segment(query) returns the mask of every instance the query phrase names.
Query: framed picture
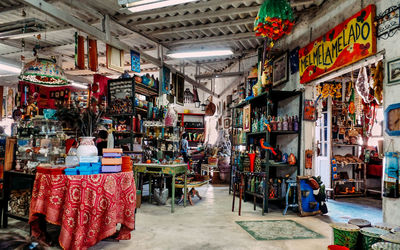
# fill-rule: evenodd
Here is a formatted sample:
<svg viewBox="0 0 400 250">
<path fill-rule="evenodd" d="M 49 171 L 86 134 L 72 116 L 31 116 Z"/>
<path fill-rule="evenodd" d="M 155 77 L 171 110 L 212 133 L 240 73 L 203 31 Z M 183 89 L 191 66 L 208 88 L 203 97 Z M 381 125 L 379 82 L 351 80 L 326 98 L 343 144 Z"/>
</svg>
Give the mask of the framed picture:
<svg viewBox="0 0 400 250">
<path fill-rule="evenodd" d="M 183 74 L 178 73 L 176 74 L 175 89 L 176 103 L 183 106 L 184 104 L 184 83 L 185 79 Z"/>
<path fill-rule="evenodd" d="M 308 121 L 316 121 L 317 116 L 316 114 L 316 110 L 314 100 L 306 100 L 308 99 L 304 100 L 304 112 L 303 120 Z"/>
<path fill-rule="evenodd" d="M 231 126 L 231 119 L 229 118 L 225 118 L 224 121 L 224 129 L 229 129 Z"/>
<path fill-rule="evenodd" d="M 387 63 L 388 81 L 388 85 L 390 85 L 396 83 L 400 83 L 400 58 L 398 58 L 393 60 L 392 60 Z"/>
<path fill-rule="evenodd" d="M 390 136 L 400 136 L 400 103 L 396 103 L 398 104 L 393 104 L 389 105 L 385 111 L 385 119 L 384 119 L 386 124 L 385 127 L 386 133 Z"/>
<path fill-rule="evenodd" d="M 288 72 L 289 74 L 288 65 L 288 54 L 286 51 L 284 54 L 277 58 L 273 61 L 273 71 L 272 75 L 273 81 L 273 86 L 275 86 L 279 85 L 288 81 Z"/>
<path fill-rule="evenodd" d="M 168 94 L 170 93 L 171 75 L 170 69 L 164 66 L 163 65 L 162 72 L 162 87 L 161 92 L 164 94 Z"/>
<path fill-rule="evenodd" d="M 113 70 L 123 73 L 124 71 L 124 51 L 111 46 L 107 44 L 106 49 L 106 63 L 107 63 L 106 67 Z"/>
<path fill-rule="evenodd" d="M 131 50 L 130 52 L 131 58 L 131 71 L 135 72 L 140 73 L 140 53 L 139 53 L 135 51 Z"/>
<path fill-rule="evenodd" d="M 251 104 L 247 104 L 243 109 L 243 128 L 244 132 L 250 132 L 251 128 Z"/>
</svg>

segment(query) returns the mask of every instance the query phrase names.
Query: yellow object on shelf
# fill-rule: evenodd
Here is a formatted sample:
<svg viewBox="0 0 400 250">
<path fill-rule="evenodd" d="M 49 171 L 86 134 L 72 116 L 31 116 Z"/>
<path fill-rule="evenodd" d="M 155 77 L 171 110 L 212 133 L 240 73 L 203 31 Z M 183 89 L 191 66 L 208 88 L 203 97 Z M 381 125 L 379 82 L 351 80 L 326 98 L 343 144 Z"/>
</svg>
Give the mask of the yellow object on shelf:
<svg viewBox="0 0 400 250">
<path fill-rule="evenodd" d="M 184 112 L 186 114 L 190 113 L 190 110 L 189 109 L 185 109 Z"/>
</svg>

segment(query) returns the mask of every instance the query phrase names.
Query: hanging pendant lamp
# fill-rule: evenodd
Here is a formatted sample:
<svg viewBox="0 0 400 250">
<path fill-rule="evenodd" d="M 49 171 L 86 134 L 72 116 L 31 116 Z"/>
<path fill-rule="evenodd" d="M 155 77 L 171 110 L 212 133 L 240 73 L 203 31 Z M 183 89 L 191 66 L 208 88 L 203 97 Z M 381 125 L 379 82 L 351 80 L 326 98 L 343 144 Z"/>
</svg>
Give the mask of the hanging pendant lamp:
<svg viewBox="0 0 400 250">
<path fill-rule="evenodd" d="M 24 65 L 23 69 L 20 74 L 19 78 L 24 81 L 40 85 L 51 86 L 60 86 L 67 85 L 68 83 L 67 79 L 64 72 L 62 68 L 56 64 L 56 62 L 50 59 L 36 58 L 36 59 Z"/>
<path fill-rule="evenodd" d="M 254 23 L 254 31 L 256 32 L 256 36 L 267 37 L 275 41 L 282 37 L 285 34 L 289 34 L 291 31 L 294 24 L 293 12 L 289 2 L 286 0 L 265 0 L 261 7 Z"/>
</svg>

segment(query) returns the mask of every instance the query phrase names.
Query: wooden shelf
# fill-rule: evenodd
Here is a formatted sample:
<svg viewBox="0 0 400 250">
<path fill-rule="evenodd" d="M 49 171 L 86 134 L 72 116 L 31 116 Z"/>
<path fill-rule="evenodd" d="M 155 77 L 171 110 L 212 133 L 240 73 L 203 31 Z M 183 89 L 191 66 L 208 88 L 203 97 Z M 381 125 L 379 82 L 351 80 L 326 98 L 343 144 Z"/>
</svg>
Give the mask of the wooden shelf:
<svg viewBox="0 0 400 250">
<path fill-rule="evenodd" d="M 354 147 L 361 146 L 363 145 L 353 144 L 341 144 L 333 143 L 333 146 L 338 147 Z"/>
<path fill-rule="evenodd" d="M 262 131 L 264 132 L 247 132 L 246 135 L 249 136 L 253 136 L 264 135 L 268 132 L 266 131 Z"/>
<path fill-rule="evenodd" d="M 137 107 L 134 108 L 138 111 L 145 112 L 146 112 L 147 114 L 148 110 L 143 108 Z"/>
<path fill-rule="evenodd" d="M 205 116 L 205 114 L 199 113 L 178 113 L 178 115 L 191 116 Z"/>
<path fill-rule="evenodd" d="M 346 197 L 356 197 L 365 196 L 365 194 L 363 193 L 358 193 L 354 194 L 335 194 L 334 198 L 335 196 L 335 198 Z"/>
<path fill-rule="evenodd" d="M 334 180 L 335 184 L 336 182 L 351 183 L 364 183 L 364 180 Z"/>
<path fill-rule="evenodd" d="M 281 130 L 283 131 L 271 131 L 270 134 L 280 135 L 281 134 L 299 134 L 299 131 L 287 131 Z"/>
<path fill-rule="evenodd" d="M 245 191 L 246 194 L 258 197 L 259 198 L 263 198 L 264 195 L 262 194 L 252 192 L 248 191 Z"/>
<path fill-rule="evenodd" d="M 158 96 L 158 91 L 155 89 L 151 87 L 150 87 L 138 82 L 135 82 L 135 91 L 136 93 L 148 96 Z"/>
<path fill-rule="evenodd" d="M 124 116 L 134 116 L 134 114 L 132 113 L 123 113 L 119 114 L 107 114 L 107 116 L 115 117 Z"/>
</svg>

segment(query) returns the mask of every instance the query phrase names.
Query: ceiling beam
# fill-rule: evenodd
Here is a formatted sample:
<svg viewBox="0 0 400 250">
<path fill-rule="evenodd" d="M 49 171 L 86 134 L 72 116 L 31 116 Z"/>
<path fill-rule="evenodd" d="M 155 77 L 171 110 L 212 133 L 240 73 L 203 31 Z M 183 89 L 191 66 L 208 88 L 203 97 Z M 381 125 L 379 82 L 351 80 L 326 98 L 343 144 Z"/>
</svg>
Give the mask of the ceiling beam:
<svg viewBox="0 0 400 250">
<path fill-rule="evenodd" d="M 121 17 L 119 20 L 124 21 L 126 21 L 130 19 L 140 19 L 147 18 L 150 16 L 157 16 L 172 15 L 178 12 L 187 12 L 193 10 L 198 11 L 196 10 L 207 8 L 216 8 L 220 6 L 225 4 L 229 5 L 240 4 L 246 4 L 246 0 L 231 0 L 226 2 L 228 3 L 221 3 L 221 0 L 212 0 L 208 1 L 205 1 L 197 3 L 191 3 L 184 5 L 178 6 L 180 7 L 175 6 L 167 8 L 163 8 L 158 10 L 152 10 L 139 13 L 135 13 Z M 251 0 L 249 4 L 251 4 L 252 1 Z"/>
<path fill-rule="evenodd" d="M 202 19 L 220 17 L 225 16 L 229 16 L 237 14 L 253 13 L 257 13 L 259 10 L 259 6 L 254 6 L 250 7 L 245 7 L 233 8 L 215 11 L 210 10 L 210 11 L 200 13 L 192 14 L 180 15 L 165 17 L 151 19 L 127 23 L 130 25 L 136 26 L 143 25 L 156 25 L 174 22 L 185 21 L 198 20 Z"/>
<path fill-rule="evenodd" d="M 18 5 L 14 5 L 9 7 L 0 8 L 0 13 L 3 14 L 6 12 L 8 12 L 18 10 L 24 7 L 24 5 L 22 4 L 16 4 Z"/>
<path fill-rule="evenodd" d="M 211 23 L 200 25 L 195 25 L 183 27 L 174 28 L 162 29 L 151 32 L 153 36 L 154 35 L 161 35 L 174 34 L 180 32 L 191 32 L 201 30 L 209 29 L 222 28 L 232 26 L 247 24 L 251 24 L 254 23 L 254 19 L 255 18 L 251 17 L 250 18 L 246 18 L 237 20 L 213 23 Z"/>
<path fill-rule="evenodd" d="M 241 40 L 254 39 L 262 39 L 257 37 L 256 37 L 254 32 L 248 32 L 244 33 L 239 33 L 227 35 L 224 35 L 209 37 L 194 39 L 186 39 L 171 41 L 166 41 L 162 43 L 165 44 L 172 46 L 185 45 L 204 44 L 209 43 L 230 42 Z"/>
<path fill-rule="evenodd" d="M 27 5 L 31 6 L 41 11 L 46 14 L 64 22 L 71 25 L 77 29 L 85 33 L 111 45 L 125 51 L 129 51 L 133 48 L 129 45 L 122 42 L 113 36 L 111 36 L 107 41 L 106 33 L 84 22 L 44 1 L 42 0 L 19 0 Z M 185 76 L 185 80 L 191 84 L 196 86 L 204 91 L 213 95 L 212 91 L 205 87 L 200 85 L 193 79 L 186 75 Z M 158 59 L 151 56 L 147 54 L 142 53 L 141 56 L 145 59 L 151 62 L 158 67 L 162 67 L 162 62 Z M 166 66 L 170 67 L 172 72 L 176 72 L 177 70 L 167 64 Z"/>
</svg>

